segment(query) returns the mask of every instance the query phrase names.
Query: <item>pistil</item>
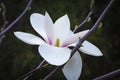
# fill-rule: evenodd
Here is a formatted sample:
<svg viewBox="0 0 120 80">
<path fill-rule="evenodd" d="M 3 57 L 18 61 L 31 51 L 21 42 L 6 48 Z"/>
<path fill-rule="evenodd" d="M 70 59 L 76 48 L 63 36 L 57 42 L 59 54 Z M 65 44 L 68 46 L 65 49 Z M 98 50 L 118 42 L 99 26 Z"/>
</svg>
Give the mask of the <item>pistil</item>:
<svg viewBox="0 0 120 80">
<path fill-rule="evenodd" d="M 55 44 L 56 47 L 60 47 L 60 40 L 61 39 L 57 38 Z"/>
</svg>

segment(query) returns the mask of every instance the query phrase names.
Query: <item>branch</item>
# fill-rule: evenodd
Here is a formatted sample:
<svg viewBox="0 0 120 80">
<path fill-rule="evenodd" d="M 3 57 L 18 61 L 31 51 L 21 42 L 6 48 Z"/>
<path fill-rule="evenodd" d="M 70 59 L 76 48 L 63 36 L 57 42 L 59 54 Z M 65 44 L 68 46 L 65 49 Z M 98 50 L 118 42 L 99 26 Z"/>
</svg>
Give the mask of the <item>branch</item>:
<svg viewBox="0 0 120 80">
<path fill-rule="evenodd" d="M 0 4 L 1 4 L 2 10 L 2 17 L 3 23 L 1 28 L 0 31 L 4 30 L 8 22 L 6 19 L 6 7 L 2 1 Z M 0 37 L 0 44 L 1 44 L 4 37 L 4 35 Z"/>
<path fill-rule="evenodd" d="M 24 10 L 12 23 L 0 33 L 0 37 L 3 35 L 15 25 L 25 14 L 28 10 L 32 2 L 32 0 L 29 0 L 29 2 Z"/>
<path fill-rule="evenodd" d="M 84 20 L 83 22 L 82 20 L 82 22 L 79 26 L 75 27 L 74 32 L 73 30 L 74 33 L 80 30 L 83 25 L 87 22 L 88 22 L 88 20 L 93 13 L 94 11 L 93 7 L 94 9 L 94 0 L 91 0 L 90 7 L 90 11 L 87 16 Z"/>
<path fill-rule="evenodd" d="M 1 31 L 4 29 L 7 24 L 6 15 L 6 7 L 3 2 L 1 2 L 1 6 L 3 11 L 2 12 L 3 24 L 2 29 L 1 27 Z"/>
<path fill-rule="evenodd" d="M 47 75 L 49 76 L 47 76 L 42 80 L 48 80 L 57 70 L 61 67 L 56 67 L 52 72 Z"/>
<path fill-rule="evenodd" d="M 90 11 L 87 16 L 84 20 L 79 26 L 75 28 L 73 32 L 76 32 L 80 30 L 78 29 L 82 29 L 81 28 L 88 20 L 93 13 L 94 12 Z"/>
<path fill-rule="evenodd" d="M 107 74 L 101 76 L 94 79 L 92 80 L 100 80 L 109 79 L 119 74 L 120 74 L 120 69 L 119 69 L 117 70 L 116 70 Z"/>
<path fill-rule="evenodd" d="M 26 74 L 17 79 L 18 80 L 24 80 L 28 79 L 31 75 L 39 69 L 42 68 L 42 67 L 45 62 L 45 60 L 43 60 L 37 67 Z"/>
</svg>

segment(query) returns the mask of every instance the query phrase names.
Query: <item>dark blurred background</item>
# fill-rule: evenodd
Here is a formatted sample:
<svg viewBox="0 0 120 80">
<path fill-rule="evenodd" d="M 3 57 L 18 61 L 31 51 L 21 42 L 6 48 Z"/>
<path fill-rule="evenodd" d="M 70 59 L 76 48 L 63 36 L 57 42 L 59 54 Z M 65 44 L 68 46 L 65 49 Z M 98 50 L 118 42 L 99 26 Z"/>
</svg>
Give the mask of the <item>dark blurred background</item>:
<svg viewBox="0 0 120 80">
<path fill-rule="evenodd" d="M 89 8 L 91 0 L 33 0 L 33 2 L 29 10 L 21 20 L 10 30 L 6 33 L 0 45 L 0 80 L 15 80 L 33 69 L 40 63 L 42 59 L 39 54 L 37 50 L 37 46 L 33 46 L 26 44 L 23 42 L 17 39 L 13 34 L 14 31 L 22 31 L 37 34 L 31 27 L 29 18 L 31 14 L 35 12 L 44 14 L 46 10 L 50 15 L 53 20 L 54 21 L 60 17 L 66 14 L 69 16 L 71 24 L 71 29 L 73 30 L 75 25 L 79 25 L 85 18 L 89 12 Z M 105 17 L 102 22 L 103 26 L 98 28 L 95 32 L 95 33 L 91 35 L 88 39 L 89 41 L 95 45 L 102 51 L 104 55 L 101 57 L 97 57 L 88 55 L 81 53 L 82 58 L 83 62 L 83 69 L 81 75 L 80 80 L 90 80 L 94 78 L 102 75 L 120 68 L 120 28 L 119 30 L 120 24 L 120 0 L 115 0 L 112 7 L 109 11 Z M 29 0 L 2 0 L 6 8 L 6 19 L 8 22 L 7 26 L 17 18 L 24 9 L 26 6 Z M 101 13 L 110 0 L 95 0 L 95 7 L 94 13 L 92 16 L 92 20 L 84 25 L 81 30 L 91 28 L 91 27 L 97 19 L 98 17 Z M 27 80 L 39 80 L 44 77 L 50 72 L 54 69 L 54 66 L 48 66 L 38 71 L 30 78 Z M 50 79 L 53 80 L 65 80 L 65 78 L 61 71 L 59 71 Z M 3 26 L 2 9 L 0 5 L 0 28 L 4 27 Z M 115 80 L 120 79 L 120 74 L 116 76 L 108 80 Z"/>
</svg>

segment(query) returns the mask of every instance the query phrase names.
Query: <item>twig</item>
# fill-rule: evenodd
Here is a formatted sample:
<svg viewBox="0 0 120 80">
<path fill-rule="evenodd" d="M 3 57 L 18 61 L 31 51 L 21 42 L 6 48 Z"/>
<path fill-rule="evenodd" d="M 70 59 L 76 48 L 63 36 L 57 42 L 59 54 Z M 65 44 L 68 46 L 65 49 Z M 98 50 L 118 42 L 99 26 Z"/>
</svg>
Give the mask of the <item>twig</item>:
<svg viewBox="0 0 120 80">
<path fill-rule="evenodd" d="M 49 76 L 47 76 L 42 80 L 49 80 L 49 78 L 61 67 L 56 67 L 52 72 L 47 75 Z"/>
<path fill-rule="evenodd" d="M 1 28 L 0 31 L 4 30 L 8 22 L 6 19 L 6 7 L 2 1 L 0 4 L 1 4 L 2 10 L 2 15 L 3 23 Z M 0 37 L 0 44 L 1 44 L 4 37 L 4 35 Z"/>
<path fill-rule="evenodd" d="M 3 2 L 1 2 L 2 12 L 3 24 L 2 29 L 1 27 L 1 31 L 4 29 L 7 24 L 6 15 L 6 7 Z"/>
<path fill-rule="evenodd" d="M 18 80 L 23 80 L 21 79 L 26 80 L 28 78 L 35 72 L 42 67 L 45 62 L 45 60 L 43 60 L 37 67 L 26 74 L 17 79 Z"/>
<path fill-rule="evenodd" d="M 94 11 L 94 0 L 91 0 L 90 7 L 90 11 L 87 16 L 82 22 L 79 26 L 75 27 L 74 32 L 73 30 L 74 33 L 80 30 L 83 25 L 87 22 L 88 22 L 88 20 L 93 13 Z"/>
<path fill-rule="evenodd" d="M 82 38 L 81 38 L 77 44 L 73 49 L 71 53 L 71 55 L 72 57 L 75 53 L 86 39 L 94 32 L 104 17 L 108 11 L 112 4 L 114 0 L 111 0 L 107 6 L 102 13 L 96 22 L 86 35 Z M 47 79 L 51 76 L 53 75 L 53 73 L 55 73 L 58 69 L 59 68 L 62 66 L 58 66 L 60 67 L 56 67 L 52 72 L 52 73 L 51 73 L 44 78 L 44 79 L 48 78 Z"/>
<path fill-rule="evenodd" d="M 32 2 L 32 0 L 29 0 L 29 2 L 24 10 L 12 23 L 0 33 L 0 37 L 3 35 L 15 25 L 25 14 L 28 10 Z"/>
<path fill-rule="evenodd" d="M 76 28 L 75 28 L 73 32 L 76 32 L 80 30 L 78 29 L 82 29 L 81 28 L 88 20 L 93 13 L 94 12 L 90 11 L 87 16 L 81 24 Z"/>
<path fill-rule="evenodd" d="M 109 79 L 119 74 L 120 74 L 120 69 L 116 70 L 112 72 L 106 74 L 98 77 L 92 80 L 100 80 Z"/>
</svg>

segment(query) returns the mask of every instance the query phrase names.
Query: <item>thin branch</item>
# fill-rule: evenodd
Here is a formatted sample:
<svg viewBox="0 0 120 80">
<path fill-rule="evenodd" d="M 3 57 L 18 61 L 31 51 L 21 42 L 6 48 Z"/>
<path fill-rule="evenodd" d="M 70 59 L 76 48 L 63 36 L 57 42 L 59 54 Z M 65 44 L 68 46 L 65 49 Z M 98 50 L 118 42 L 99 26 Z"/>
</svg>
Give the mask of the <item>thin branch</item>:
<svg viewBox="0 0 120 80">
<path fill-rule="evenodd" d="M 61 67 L 56 67 L 53 71 L 46 76 L 43 80 L 49 80 L 50 77 L 57 71 L 59 71 L 57 70 Z"/>
<path fill-rule="evenodd" d="M 41 68 L 42 68 L 43 64 L 47 61 L 43 60 L 37 67 L 26 74 L 17 79 L 18 80 L 25 80 L 29 78 L 32 74 Z"/>
<path fill-rule="evenodd" d="M 81 28 L 88 20 L 93 13 L 94 12 L 90 11 L 87 16 L 84 20 L 79 26 L 75 28 L 73 32 L 76 32 L 80 30 Z"/>
<path fill-rule="evenodd" d="M 88 20 L 93 13 L 94 11 L 94 0 L 91 0 L 90 7 L 90 11 L 87 16 L 82 22 L 79 26 L 76 26 L 73 32 L 75 33 L 76 32 L 80 30 L 83 25 L 87 22 L 88 22 Z"/>
<path fill-rule="evenodd" d="M 3 24 L 2 29 L 1 27 L 1 31 L 4 29 L 7 24 L 6 15 L 6 7 L 3 2 L 1 2 L 2 12 Z"/>
<path fill-rule="evenodd" d="M 94 12 L 95 8 L 95 0 L 91 0 L 90 8 L 91 9 L 89 10 Z"/>
<path fill-rule="evenodd" d="M 25 14 L 28 10 L 32 2 L 32 0 L 29 0 L 29 2 L 24 10 L 12 23 L 0 33 L 0 37 L 3 35 L 15 25 Z"/>
<path fill-rule="evenodd" d="M 3 2 L 1 2 L 2 12 L 2 17 L 3 23 L 1 28 L 0 31 L 4 30 L 8 22 L 6 19 L 6 7 Z M 4 37 L 4 35 L 0 37 L 0 44 L 1 44 Z"/>
<path fill-rule="evenodd" d="M 92 80 L 100 80 L 109 79 L 119 74 L 120 74 L 120 69 L 114 71 L 101 76 L 94 79 Z"/>
</svg>

